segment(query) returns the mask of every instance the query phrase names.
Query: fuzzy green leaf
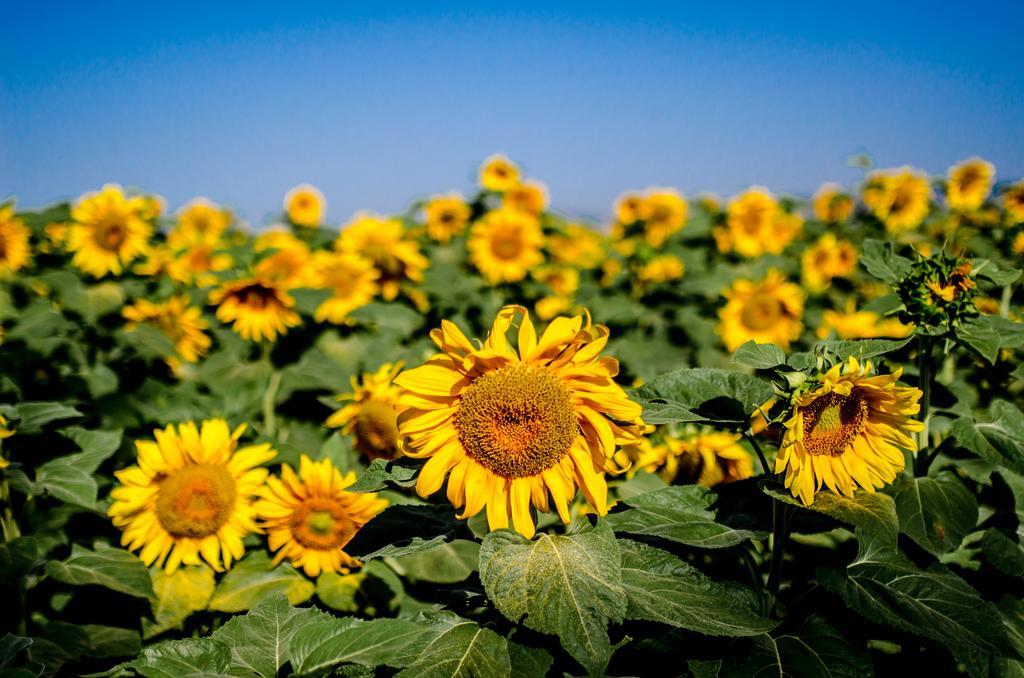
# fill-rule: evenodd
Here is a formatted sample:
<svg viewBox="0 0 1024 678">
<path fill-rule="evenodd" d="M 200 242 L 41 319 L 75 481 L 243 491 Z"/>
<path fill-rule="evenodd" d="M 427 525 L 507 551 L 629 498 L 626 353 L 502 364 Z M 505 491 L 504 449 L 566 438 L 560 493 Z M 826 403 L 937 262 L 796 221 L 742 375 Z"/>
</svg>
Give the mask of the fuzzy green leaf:
<svg viewBox="0 0 1024 678">
<path fill-rule="evenodd" d="M 251 553 L 241 561 L 234 565 L 217 586 L 209 603 L 209 609 L 224 612 L 242 612 L 250 609 L 263 599 L 276 593 L 283 593 L 292 604 L 299 604 L 309 599 L 314 594 L 315 586 L 289 564 L 281 564 L 271 568 L 271 560 L 264 550 Z"/>
<path fill-rule="evenodd" d="M 139 558 L 123 549 L 97 544 L 94 551 L 77 545 L 73 545 L 71 555 L 66 561 L 49 561 L 46 565 L 46 574 L 52 578 L 65 583 L 75 585 L 97 585 L 132 596 L 156 601 L 156 597 L 148 570 Z"/>
</svg>

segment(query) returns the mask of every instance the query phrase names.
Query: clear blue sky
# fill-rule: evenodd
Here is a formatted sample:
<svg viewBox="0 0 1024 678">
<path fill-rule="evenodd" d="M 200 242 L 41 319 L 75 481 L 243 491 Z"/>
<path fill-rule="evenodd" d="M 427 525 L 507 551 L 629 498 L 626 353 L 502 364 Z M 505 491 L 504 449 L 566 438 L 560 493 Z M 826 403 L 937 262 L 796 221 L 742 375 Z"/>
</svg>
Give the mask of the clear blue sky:
<svg viewBox="0 0 1024 678">
<path fill-rule="evenodd" d="M 754 182 L 784 193 L 810 194 L 824 180 L 854 181 L 859 173 L 844 166 L 847 155 L 867 150 L 881 166 L 909 163 L 934 172 L 976 153 L 996 163 L 1001 179 L 1024 177 L 1024 4 L 1019 1 L 775 3 L 719 2 L 698 8 L 642 3 L 564 5 L 475 3 L 460 5 L 308 2 L 264 3 L 55 3 L 3 0 L 0 34 L 0 196 L 15 195 L 27 207 L 77 195 L 110 180 L 159 192 L 173 209 L 197 194 L 231 205 L 254 224 L 263 223 L 292 185 L 309 181 L 326 192 L 330 219 L 343 222 L 357 209 L 401 210 L 412 198 L 446 190 L 470 191 L 477 163 L 493 151 L 505 152 L 549 186 L 556 210 L 603 218 L 622 189 L 674 185 L 689 195 L 705 189 L 726 195 Z"/>
</svg>

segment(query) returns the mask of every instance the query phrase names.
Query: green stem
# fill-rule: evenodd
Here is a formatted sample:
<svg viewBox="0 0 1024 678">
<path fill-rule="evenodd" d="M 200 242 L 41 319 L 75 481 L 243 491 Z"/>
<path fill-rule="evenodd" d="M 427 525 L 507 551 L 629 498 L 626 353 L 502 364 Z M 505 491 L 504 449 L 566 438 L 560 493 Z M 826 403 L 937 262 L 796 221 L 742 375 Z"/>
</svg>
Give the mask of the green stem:
<svg viewBox="0 0 1024 678">
<path fill-rule="evenodd" d="M 772 608 L 776 608 L 782 577 L 782 566 L 786 548 L 789 538 L 789 525 L 791 513 L 790 505 L 777 501 L 773 501 L 773 521 L 770 570 L 767 584 L 772 603 Z"/>
<path fill-rule="evenodd" d="M 772 473 L 762 450 L 756 440 L 755 436 L 749 433 L 744 433 L 743 435 L 751 445 L 757 456 L 761 465 L 763 473 L 766 477 L 772 475 Z"/>
<path fill-rule="evenodd" d="M 1000 317 L 1004 318 L 1008 318 L 1009 316 L 1010 305 L 1012 297 L 1012 285 L 1007 285 L 1003 287 L 1000 305 Z"/>
<path fill-rule="evenodd" d="M 920 404 L 920 416 L 924 426 L 920 434 L 915 471 L 917 477 L 926 476 L 931 462 L 931 458 L 928 453 L 930 440 L 929 433 L 930 400 L 932 386 L 934 378 L 931 359 L 932 347 L 931 338 L 924 335 L 919 335 L 918 356 L 919 380 L 919 386 L 922 392 Z"/>
<path fill-rule="evenodd" d="M 262 411 L 264 427 L 264 435 L 268 437 L 274 437 L 276 430 L 275 399 L 283 377 L 280 371 L 273 370 L 270 376 L 267 388 L 263 396 L 262 403 Z"/>
</svg>

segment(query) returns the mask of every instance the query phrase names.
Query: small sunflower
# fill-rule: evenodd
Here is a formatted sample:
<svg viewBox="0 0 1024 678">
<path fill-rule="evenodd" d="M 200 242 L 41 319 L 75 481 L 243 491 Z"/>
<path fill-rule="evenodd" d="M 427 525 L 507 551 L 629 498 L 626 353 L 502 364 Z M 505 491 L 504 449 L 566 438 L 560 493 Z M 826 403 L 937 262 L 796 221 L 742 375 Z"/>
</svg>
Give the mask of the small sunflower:
<svg viewBox="0 0 1024 678">
<path fill-rule="evenodd" d="M 929 212 L 932 193 L 931 187 L 926 176 L 909 168 L 879 172 L 870 175 L 864 193 L 864 201 L 875 215 L 883 222 L 888 232 L 895 234 L 914 229 L 919 226 Z"/>
<path fill-rule="evenodd" d="M 547 206 L 549 201 L 547 189 L 542 183 L 534 181 L 527 181 L 505 191 L 502 201 L 502 208 L 525 212 L 538 218 Z"/>
<path fill-rule="evenodd" d="M 684 198 L 676 191 L 672 189 L 650 189 L 640 204 L 640 215 L 644 222 L 644 237 L 651 246 L 656 248 L 661 247 L 670 236 L 685 227 L 688 211 L 688 206 Z"/>
<path fill-rule="evenodd" d="M 713 234 L 718 248 L 723 253 L 734 252 L 745 258 L 754 258 L 767 254 L 779 254 L 796 238 L 802 226 L 802 219 L 797 215 L 785 211 L 767 190 L 761 187 L 753 187 L 728 202 L 725 227 L 714 228 Z"/>
<path fill-rule="evenodd" d="M 685 271 L 684 263 L 677 257 L 673 255 L 660 255 L 643 264 L 637 272 L 638 279 L 643 283 L 665 283 L 681 279 Z"/>
<path fill-rule="evenodd" d="M 329 458 L 316 462 L 302 454 L 298 476 L 288 464 L 282 464 L 281 477 L 270 476 L 254 507 L 261 521 L 260 526 L 267 532 L 269 549 L 276 552 L 274 565 L 286 558 L 297 568 L 302 568 L 309 577 L 317 577 L 323 572 L 349 573 L 351 569 L 360 566 L 360 562 L 342 550 L 360 529 L 387 506 L 387 501 L 372 493 L 356 493 L 344 491 L 357 480 L 355 473 L 350 470 L 344 477 L 334 466 Z"/>
<path fill-rule="evenodd" d="M 619 196 L 615 204 L 615 211 L 616 219 L 618 224 L 627 226 L 640 220 L 641 218 L 645 198 L 641 193 L 633 192 L 628 192 Z"/>
<path fill-rule="evenodd" d="M 817 387 L 794 398 L 792 415 L 785 423 L 785 430 L 775 465 L 776 474 L 785 472 L 784 485 L 807 506 L 813 503 L 815 494 L 824 487 L 851 498 L 857 486 L 871 492 L 892 482 L 905 466 L 904 449 L 916 452 L 917 444 L 911 433 L 923 430 L 923 424 L 911 418 L 919 411 L 920 389 L 896 385 L 902 370 L 886 375 L 877 375 L 870 361 L 860 364 L 853 356 L 847 362 L 835 365 L 826 373 L 819 376 Z"/>
<path fill-rule="evenodd" d="M 504 155 L 496 154 L 491 156 L 485 160 L 480 169 L 479 182 L 481 187 L 488 191 L 505 192 L 519 185 L 520 181 L 520 169 Z"/>
<path fill-rule="evenodd" d="M 437 242 L 446 243 L 464 231 L 471 214 L 471 209 L 462 196 L 454 194 L 434 196 L 426 203 L 424 209 L 427 231 L 428 235 Z"/>
<path fill-rule="evenodd" d="M 311 228 L 319 226 L 323 221 L 326 209 L 326 201 L 322 193 L 312 185 L 302 184 L 290 190 L 285 196 L 283 207 L 286 215 L 291 223 L 298 226 Z"/>
<path fill-rule="evenodd" d="M 291 289 L 305 286 L 310 282 L 311 274 L 310 260 L 311 255 L 309 246 L 290 232 L 281 230 L 270 230 L 257 237 L 253 245 L 253 250 L 258 253 L 267 253 L 255 266 L 255 272 L 257 276 L 274 282 L 284 289 Z"/>
<path fill-rule="evenodd" d="M 530 269 L 544 262 L 541 252 L 545 237 L 536 218 L 526 213 L 503 209 L 490 212 L 472 227 L 468 243 L 470 261 L 491 284 L 519 281 L 525 278 Z"/>
<path fill-rule="evenodd" d="M 583 269 L 591 269 L 600 265 L 605 257 L 604 241 L 601 234 L 592 229 L 580 224 L 568 224 L 563 232 L 552 234 L 548 239 L 548 249 L 553 259 L 558 263 Z"/>
<path fill-rule="evenodd" d="M 774 343 L 785 349 L 801 335 L 803 325 L 801 321 L 804 305 L 805 295 L 799 286 L 788 281 L 779 271 L 771 269 L 762 281 L 738 280 L 723 294 L 728 303 L 719 311 L 720 323 L 718 330 L 728 351 L 733 352 L 750 339 L 760 343 Z"/>
<path fill-rule="evenodd" d="M 371 302 L 379 290 L 377 283 L 379 273 L 370 261 L 352 254 L 317 251 L 312 258 L 314 286 L 330 290 L 331 295 L 317 307 L 314 317 L 317 322 L 343 323 L 351 312 Z"/>
<path fill-rule="evenodd" d="M 1006 189 L 1002 196 L 1003 205 L 1006 215 L 1006 220 L 1009 225 L 1024 223 L 1024 181 L 1020 181 Z"/>
<path fill-rule="evenodd" d="M 401 373 L 394 382 L 406 391 L 400 398 L 399 430 L 407 456 L 428 459 L 417 479 L 417 492 L 424 498 L 438 491 L 447 479 L 447 497 L 465 519 L 485 509 L 491 530 L 507 528 L 510 517 L 514 529 L 530 539 L 536 531 L 530 504 L 546 513 L 552 505 L 564 523 L 570 522 L 569 507 L 578 486 L 595 512 L 604 516 L 608 508 L 605 471 L 622 471 L 612 462 L 617 446 L 637 443 L 642 432 L 641 409 L 613 380 L 618 373 L 617 360 L 599 357 L 609 337 L 608 329 L 579 316 L 555 318 L 538 339 L 526 309 L 509 305 L 499 312 L 486 341 L 478 349 L 452 322 L 444 321 L 430 336 L 442 351 L 423 366 Z M 515 349 L 506 336 L 517 316 L 521 317 Z"/>
<path fill-rule="evenodd" d="M 353 436 L 356 450 L 370 459 L 393 459 L 401 454 L 397 430 L 398 401 L 403 390 L 394 383 L 395 377 L 403 367 L 402 363 L 385 363 L 376 372 L 363 374 L 361 380 L 353 376 L 351 382 L 352 392 L 338 396 L 336 400 L 345 404 L 324 422 L 328 427 L 339 428 L 345 433 Z"/>
<path fill-rule="evenodd" d="M 143 298 L 122 309 L 122 315 L 127 321 L 126 330 L 131 331 L 140 324 L 148 324 L 160 330 L 174 344 L 175 358 L 189 362 L 196 362 L 205 355 L 211 345 L 211 340 L 206 331 L 209 327 L 199 308 L 190 306 L 189 298 L 184 295 L 176 295 L 163 302 L 152 302 Z"/>
<path fill-rule="evenodd" d="M 654 473 L 670 484 L 697 484 L 707 488 L 752 477 L 754 473 L 751 455 L 739 443 L 742 437 L 739 433 L 713 432 L 695 432 L 684 437 L 667 436 L 661 443 L 647 442 L 629 451 L 635 468 Z"/>
<path fill-rule="evenodd" d="M 153 228 L 147 219 L 153 216 L 152 200 L 139 196 L 127 198 L 119 185 L 107 184 L 100 192 L 83 195 L 71 210 L 71 215 L 74 222 L 68 234 L 68 249 L 75 253 L 71 263 L 97 278 L 109 274 L 120 275 L 129 263 L 146 252 Z"/>
<path fill-rule="evenodd" d="M 401 221 L 393 218 L 385 218 L 369 213 L 360 213 L 344 228 L 335 243 L 335 249 L 340 252 L 360 256 L 371 261 L 379 273 L 378 283 L 382 297 L 387 301 L 394 300 L 405 283 L 422 283 L 424 270 L 430 263 L 420 252 L 417 243 L 407 237 Z"/>
<path fill-rule="evenodd" d="M 569 298 L 576 294 L 579 287 L 580 279 L 579 272 L 573 268 L 547 265 L 537 268 L 532 273 L 533 278 L 547 286 L 554 294 Z"/>
<path fill-rule="evenodd" d="M 167 274 L 172 280 L 187 285 L 193 285 L 199 287 L 207 287 L 217 284 L 220 278 L 217 273 L 230 269 L 234 263 L 231 255 L 219 249 L 218 245 L 205 242 L 198 242 L 179 252 L 169 255 L 169 259 L 165 265 Z"/>
<path fill-rule="evenodd" d="M 856 309 L 852 299 L 843 311 L 831 309 L 823 311 L 821 323 L 816 332 L 819 339 L 827 339 L 833 332 L 840 339 L 847 340 L 877 338 L 888 338 L 897 339 L 909 336 L 913 329 L 913 325 L 905 325 L 895 318 L 884 318 L 875 312 Z"/>
<path fill-rule="evenodd" d="M 108 511 L 114 525 L 123 530 L 121 544 L 132 551 L 141 550 L 140 557 L 146 565 L 156 564 L 172 574 L 180 565 L 197 565 L 201 556 L 216 571 L 227 569 L 244 554 L 243 537 L 257 530 L 253 501 L 269 473 L 260 466 L 277 456 L 268 443 L 238 448 L 237 443 L 245 429 L 244 425 L 230 432 L 226 420 L 205 420 L 199 428 L 191 422 L 155 430 L 156 441 L 136 441 L 139 464 L 114 472 L 120 484 L 111 491 L 113 502 Z"/>
<path fill-rule="evenodd" d="M 232 217 L 230 212 L 221 208 L 205 198 L 196 198 L 179 212 L 176 225 L 168 234 L 168 244 L 173 248 L 178 249 L 199 244 L 218 245 L 231 223 Z"/>
<path fill-rule="evenodd" d="M 234 330 L 245 339 L 275 341 L 279 334 L 284 335 L 289 327 L 297 326 L 301 320 L 299 315 L 293 310 L 295 305 L 294 299 L 272 281 L 255 278 L 249 278 L 225 283 L 210 293 L 210 303 L 218 306 L 216 313 L 218 319 L 226 323 L 232 322 Z"/>
<path fill-rule="evenodd" d="M 946 191 L 947 203 L 952 210 L 963 212 L 974 211 L 981 207 L 991 191 L 995 174 L 995 167 L 990 163 L 979 158 L 975 157 L 950 168 L 947 176 Z"/>
<path fill-rule="evenodd" d="M 814 196 L 812 202 L 814 214 L 818 220 L 831 224 L 836 224 L 844 222 L 852 215 L 854 208 L 854 199 L 837 184 L 829 183 L 823 185 Z"/>
<path fill-rule="evenodd" d="M 5 277 L 12 273 L 21 269 L 28 265 L 30 259 L 29 238 L 29 232 L 22 221 L 15 216 L 13 205 L 9 204 L 0 207 L 0 277 Z"/>
<path fill-rule="evenodd" d="M 814 292 L 823 292 L 835 277 L 847 277 L 855 271 L 858 258 L 856 249 L 850 242 L 837 239 L 832 233 L 826 233 L 813 244 L 805 250 L 801 258 L 802 278 L 804 286 Z"/>
</svg>

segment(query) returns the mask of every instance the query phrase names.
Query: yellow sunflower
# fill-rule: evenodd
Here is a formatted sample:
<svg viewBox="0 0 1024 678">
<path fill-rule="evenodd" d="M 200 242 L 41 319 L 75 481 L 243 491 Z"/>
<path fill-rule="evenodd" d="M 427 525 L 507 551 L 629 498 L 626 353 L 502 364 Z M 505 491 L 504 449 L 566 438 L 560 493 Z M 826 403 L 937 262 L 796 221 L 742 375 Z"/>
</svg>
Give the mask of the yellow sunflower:
<svg viewBox="0 0 1024 678">
<path fill-rule="evenodd" d="M 370 459 L 394 459 L 401 454 L 397 429 L 398 401 L 403 389 L 394 384 L 394 379 L 404 364 L 399 362 L 382 364 L 376 372 L 363 374 L 361 380 L 353 376 L 351 380 L 352 392 L 337 396 L 337 400 L 345 404 L 324 422 L 328 427 L 339 428 L 345 433 L 353 436 L 356 450 Z"/>
<path fill-rule="evenodd" d="M 832 233 L 827 233 L 804 251 L 801 260 L 803 285 L 813 292 L 822 292 L 828 287 L 833 278 L 850 276 L 855 270 L 858 258 L 856 249 L 850 242 L 837 239 Z"/>
<path fill-rule="evenodd" d="M 995 174 L 995 167 L 990 163 L 979 158 L 975 157 L 960 163 L 950 168 L 947 175 L 946 192 L 947 203 L 950 209 L 963 212 L 974 211 L 981 207 L 991 191 Z"/>
<path fill-rule="evenodd" d="M 497 154 L 491 156 L 485 160 L 480 169 L 479 182 L 481 187 L 489 191 L 504 192 L 519 185 L 520 179 L 520 169 L 504 155 Z"/>
<path fill-rule="evenodd" d="M 316 287 L 329 290 L 332 294 L 317 307 L 314 317 L 317 322 L 343 323 L 351 312 L 371 302 L 379 290 L 377 283 L 379 273 L 369 261 L 355 255 L 343 253 L 318 251 L 313 254 L 312 261 L 313 271 L 312 276 Z"/>
<path fill-rule="evenodd" d="M 743 438 L 740 434 L 724 432 L 694 432 L 684 437 L 667 436 L 660 444 L 647 441 L 629 450 L 634 468 L 654 473 L 670 484 L 697 484 L 708 488 L 754 476 L 752 457 L 738 442 Z"/>
<path fill-rule="evenodd" d="M 343 476 L 333 465 L 330 458 L 315 462 L 302 454 L 298 476 L 288 464 L 282 464 L 281 478 L 270 476 L 254 507 L 268 536 L 270 551 L 276 551 L 274 565 L 286 558 L 297 568 L 302 568 L 309 577 L 317 577 L 323 572 L 349 573 L 351 569 L 361 566 L 359 561 L 345 553 L 343 548 L 363 526 L 386 507 L 387 501 L 372 493 L 356 493 L 344 491 L 357 480 L 352 470 Z"/>
<path fill-rule="evenodd" d="M 155 441 L 136 441 L 139 464 L 114 472 L 120 484 L 111 491 L 112 504 L 107 512 L 115 526 L 123 530 L 121 544 L 132 551 L 141 550 L 140 557 L 147 566 L 154 564 L 172 574 L 181 565 L 197 565 L 200 557 L 218 572 L 231 567 L 232 561 L 242 558 L 244 552 L 243 537 L 257 530 L 253 501 L 269 473 L 260 466 L 277 456 L 267 443 L 238 448 L 237 443 L 245 429 L 244 425 L 230 432 L 226 420 L 214 419 L 202 422 L 201 429 L 191 422 L 155 430 Z"/>
<path fill-rule="evenodd" d="M 9 430 L 7 427 L 7 420 L 0 414 L 0 444 L 5 439 L 14 435 L 15 431 Z M 7 468 L 11 463 L 1 455 L 0 456 L 0 469 Z M 0 328 L 0 343 L 2 343 L 2 328 Z"/>
<path fill-rule="evenodd" d="M 586 226 L 578 224 L 567 224 L 563 232 L 553 234 L 548 239 L 548 249 L 553 259 L 558 263 L 583 269 L 590 269 L 599 266 L 605 258 L 605 251 L 601 234 Z"/>
<path fill-rule="evenodd" d="M 233 220 L 230 212 L 221 208 L 205 198 L 196 198 L 182 209 L 178 215 L 176 226 L 168 234 L 168 244 L 173 248 L 178 249 L 198 244 L 217 245 Z"/>
<path fill-rule="evenodd" d="M 200 287 L 207 287 L 218 283 L 220 278 L 215 274 L 230 269 L 234 263 L 231 255 L 219 250 L 217 245 L 206 242 L 198 242 L 173 255 L 165 264 L 167 275 L 173 280 L 180 283 Z"/>
<path fill-rule="evenodd" d="M 522 280 L 532 268 L 544 262 L 541 252 L 545 237 L 536 218 L 526 213 L 503 209 L 490 212 L 472 227 L 468 242 L 469 260 L 491 284 Z"/>
<path fill-rule="evenodd" d="M 681 279 L 685 271 L 684 263 L 677 257 L 673 255 L 660 255 L 643 264 L 637 272 L 638 279 L 644 283 L 665 283 Z"/>
<path fill-rule="evenodd" d="M 210 293 L 210 303 L 218 306 L 216 313 L 217 318 L 225 323 L 232 322 L 234 330 L 245 339 L 275 341 L 278 334 L 285 335 L 288 328 L 299 325 L 301 320 L 299 315 L 293 310 L 295 305 L 294 299 L 272 281 L 255 278 L 249 278 L 225 283 Z"/>
<path fill-rule="evenodd" d="M 1024 230 L 1016 234 L 1013 239 L 1011 244 L 1011 248 L 1014 253 L 1020 256 L 1024 256 Z"/>
<path fill-rule="evenodd" d="M 28 263 L 30 258 L 29 239 L 29 232 L 22 221 L 15 216 L 13 205 L 9 204 L 0 207 L 0 278 L 4 277 L 25 267 Z"/>
<path fill-rule="evenodd" d="M 868 180 L 864 195 L 865 202 L 871 210 L 884 224 L 887 231 L 894 234 L 913 229 L 920 225 L 929 212 L 932 190 L 927 178 L 922 174 L 909 168 L 874 173 Z"/>
<path fill-rule="evenodd" d="M 733 352 L 750 339 L 760 343 L 773 343 L 785 349 L 800 336 L 803 327 L 801 320 L 806 296 L 798 285 L 788 282 L 784 275 L 773 268 L 762 281 L 738 280 L 722 294 L 728 301 L 719 312 L 721 323 L 717 328 L 728 351 Z"/>
<path fill-rule="evenodd" d="M 540 216 L 549 203 L 547 188 L 542 183 L 534 181 L 527 181 L 505 191 L 502 201 L 503 208 L 508 209 L 522 211 L 535 216 Z"/>
<path fill-rule="evenodd" d="M 792 416 L 785 423 L 785 430 L 775 465 L 775 473 L 785 472 L 784 485 L 807 506 L 813 503 L 815 494 L 824 487 L 851 498 L 857 485 L 871 493 L 893 481 L 905 464 L 903 449 L 916 452 L 917 444 L 911 433 L 923 430 L 923 423 L 910 418 L 919 412 L 920 389 L 896 385 L 902 370 L 886 375 L 877 375 L 870 361 L 861 365 L 853 356 L 847 362 L 836 365 L 820 376 L 816 387 L 794 398 Z"/>
<path fill-rule="evenodd" d="M 418 283 L 423 281 L 423 271 L 430 263 L 420 252 L 416 241 L 407 238 L 403 225 L 398 219 L 381 217 L 368 213 L 360 213 L 344 228 L 335 243 L 335 249 L 340 252 L 360 256 L 371 261 L 379 273 L 378 283 L 382 297 L 387 301 L 395 300 L 404 283 Z"/>
<path fill-rule="evenodd" d="M 812 201 L 813 209 L 816 218 L 821 221 L 832 224 L 842 223 L 852 215 L 854 208 L 854 199 L 837 184 L 829 183 L 823 185 L 814 196 Z"/>
<path fill-rule="evenodd" d="M 285 196 L 283 208 L 290 222 L 295 225 L 310 228 L 319 226 L 324 218 L 326 207 L 326 201 L 322 193 L 312 185 L 302 184 L 290 190 Z"/>
<path fill-rule="evenodd" d="M 270 252 L 255 265 L 255 272 L 257 276 L 273 281 L 284 289 L 290 289 L 306 286 L 311 280 L 312 269 L 309 265 L 311 255 L 309 246 L 290 232 L 279 230 L 270 230 L 257 237 L 252 248 L 258 253 Z"/>
<path fill-rule="evenodd" d="M 803 221 L 798 215 L 784 211 L 774 197 L 765 188 L 753 187 L 728 202 L 725 227 L 715 227 L 713 234 L 718 248 L 722 253 L 734 252 L 745 258 L 755 258 L 767 253 L 778 254 L 799 234 Z"/>
<path fill-rule="evenodd" d="M 684 198 L 674 189 L 650 189 L 640 204 L 640 215 L 644 222 L 644 237 L 651 246 L 657 248 L 662 246 L 669 236 L 679 231 L 685 226 L 688 212 L 688 206 Z"/>
<path fill-rule="evenodd" d="M 830 309 L 823 312 L 821 324 L 816 332 L 819 339 L 827 339 L 833 332 L 840 339 L 846 340 L 876 338 L 890 338 L 897 339 L 909 336 L 913 329 L 913 325 L 905 325 L 895 318 L 888 317 L 884 318 L 877 313 L 870 311 L 856 310 L 854 302 L 850 300 L 843 311 Z"/>
<path fill-rule="evenodd" d="M 109 273 L 120 276 L 126 265 L 146 252 L 153 227 L 146 219 L 154 212 L 150 200 L 141 196 L 127 198 L 119 185 L 107 184 L 100 192 L 83 195 L 71 210 L 71 215 L 74 222 L 68 234 L 68 249 L 74 253 L 72 263 L 80 269 L 96 277 L 101 277 Z"/>
<path fill-rule="evenodd" d="M 568 507 L 579 486 L 594 512 L 604 516 L 608 508 L 605 471 L 622 471 L 612 462 L 617 446 L 637 443 L 642 432 L 641 409 L 613 380 L 618 373 L 617 360 L 599 357 L 608 340 L 608 329 L 579 316 L 555 318 L 538 339 L 526 309 L 509 305 L 499 312 L 486 341 L 477 348 L 452 322 L 444 321 L 430 336 L 442 351 L 423 366 L 401 373 L 394 381 L 406 391 L 400 398 L 399 431 L 407 457 L 428 458 L 417 479 L 417 492 L 424 498 L 438 491 L 447 479 L 447 497 L 454 507 L 463 509 L 460 518 L 471 517 L 485 508 L 490 530 L 507 528 L 510 515 L 514 529 L 529 538 L 536 532 L 530 504 L 546 513 L 552 504 L 564 523 L 570 520 Z M 507 336 L 517 315 L 521 318 L 514 349 Z"/>
<path fill-rule="evenodd" d="M 426 204 L 424 209 L 427 231 L 428 235 L 437 242 L 447 243 L 455 236 L 460 234 L 464 231 L 472 211 L 461 195 L 453 194 L 433 196 Z"/>
<path fill-rule="evenodd" d="M 211 345 L 211 340 L 206 331 L 209 327 L 199 308 L 190 306 L 189 298 L 184 295 L 176 295 L 163 302 L 152 302 L 143 298 L 122 309 L 122 315 L 127 321 L 126 330 L 131 331 L 140 324 L 148 324 L 160 330 L 174 345 L 175 357 L 188 362 L 196 362 L 205 355 Z"/>
<path fill-rule="evenodd" d="M 617 223 L 623 225 L 629 225 L 640 220 L 643 208 L 645 198 L 642 194 L 634 192 L 628 192 L 619 196 L 615 205 L 615 212 Z"/>
<path fill-rule="evenodd" d="M 554 294 L 566 297 L 572 297 L 578 289 L 580 281 L 580 276 L 578 271 L 572 268 L 548 265 L 537 268 L 532 273 L 532 277 L 547 286 Z"/>
<path fill-rule="evenodd" d="M 1024 223 L 1024 181 L 1020 181 L 1006 189 L 1002 196 L 1003 205 L 1006 215 L 1006 220 L 1009 225 Z"/>
</svg>

